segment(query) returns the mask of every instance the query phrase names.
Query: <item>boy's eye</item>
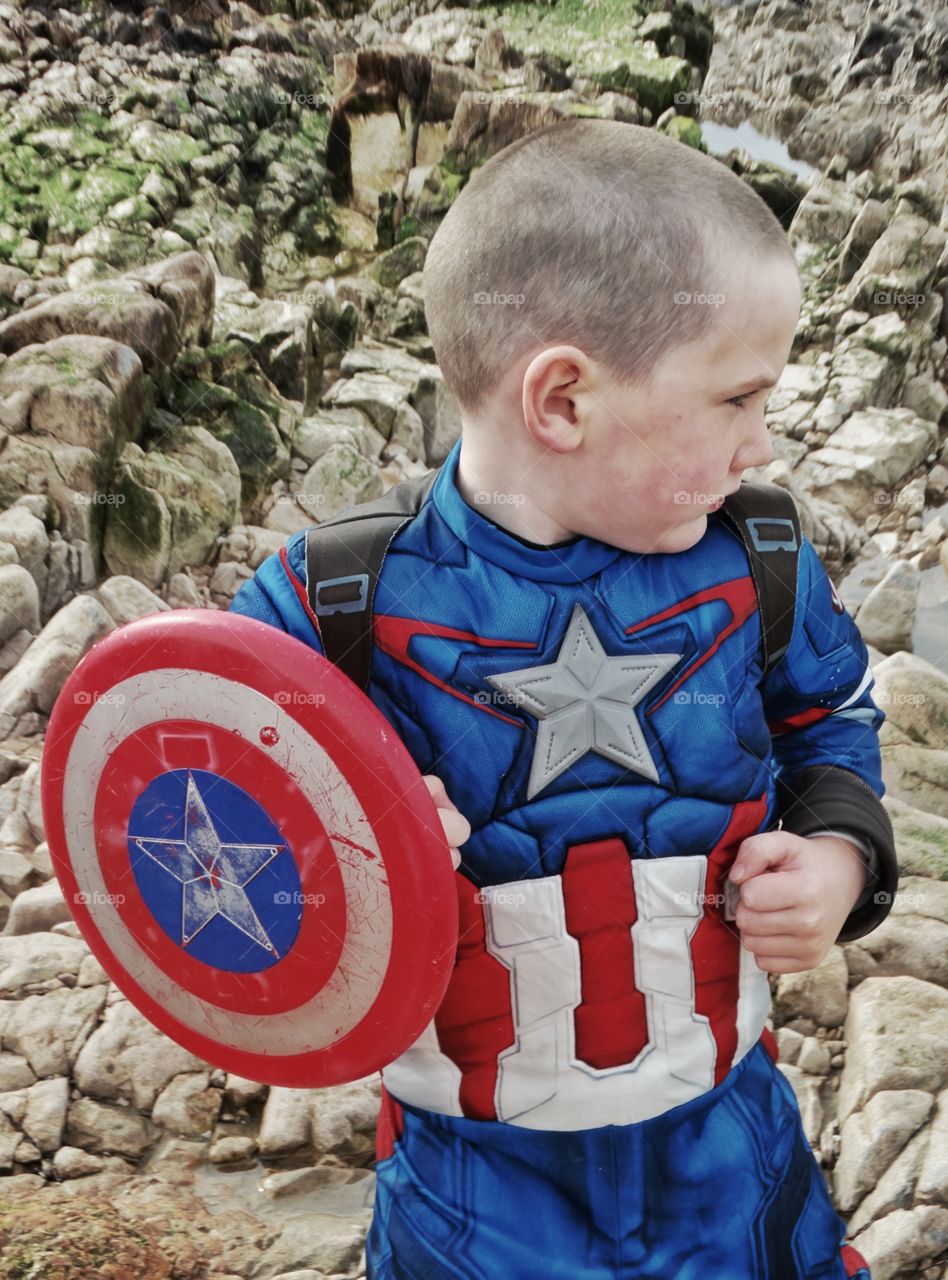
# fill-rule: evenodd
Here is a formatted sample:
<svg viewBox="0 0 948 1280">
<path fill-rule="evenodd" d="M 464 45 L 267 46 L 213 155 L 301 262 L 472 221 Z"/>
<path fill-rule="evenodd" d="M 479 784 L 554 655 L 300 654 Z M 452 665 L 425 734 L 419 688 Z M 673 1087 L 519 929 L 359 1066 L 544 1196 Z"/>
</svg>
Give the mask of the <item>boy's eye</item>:
<svg viewBox="0 0 948 1280">
<path fill-rule="evenodd" d="M 726 403 L 734 404 L 739 407 L 742 407 L 743 403 L 752 397 L 756 393 L 750 392 L 729 399 Z"/>
</svg>

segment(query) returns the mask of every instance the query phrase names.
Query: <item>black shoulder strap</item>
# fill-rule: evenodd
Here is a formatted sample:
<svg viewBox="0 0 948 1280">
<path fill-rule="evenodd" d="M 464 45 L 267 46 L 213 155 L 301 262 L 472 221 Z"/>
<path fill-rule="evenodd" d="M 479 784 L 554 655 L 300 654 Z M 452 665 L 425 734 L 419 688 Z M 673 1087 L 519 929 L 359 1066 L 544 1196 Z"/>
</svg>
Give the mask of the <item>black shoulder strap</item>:
<svg viewBox="0 0 948 1280">
<path fill-rule="evenodd" d="M 317 617 L 324 654 L 364 691 L 368 688 L 372 651 L 372 609 L 376 585 L 387 549 L 399 529 L 417 514 L 440 468 L 401 482 L 376 499 L 347 509 L 306 531 L 306 589 L 310 606 Z M 794 621 L 799 551 L 802 538 L 798 513 L 790 493 L 777 485 L 744 483 L 723 505 L 722 513 L 745 544 L 761 615 L 763 671 L 765 675 L 781 660 L 790 644 Z"/>
<path fill-rule="evenodd" d="M 746 549 L 757 596 L 761 620 L 763 675 L 769 673 L 783 657 L 791 643 L 796 600 L 798 564 L 802 536 L 798 512 L 792 497 L 786 490 L 771 484 L 743 483 L 737 492 L 728 496 L 722 508 L 722 513 L 740 537 Z"/>
<path fill-rule="evenodd" d="M 324 655 L 366 692 L 371 669 L 373 604 L 376 585 L 387 549 L 398 530 L 417 514 L 440 469 L 436 469 L 396 484 L 378 498 L 347 509 L 306 531 L 306 590 L 311 609 L 317 617 Z"/>
</svg>

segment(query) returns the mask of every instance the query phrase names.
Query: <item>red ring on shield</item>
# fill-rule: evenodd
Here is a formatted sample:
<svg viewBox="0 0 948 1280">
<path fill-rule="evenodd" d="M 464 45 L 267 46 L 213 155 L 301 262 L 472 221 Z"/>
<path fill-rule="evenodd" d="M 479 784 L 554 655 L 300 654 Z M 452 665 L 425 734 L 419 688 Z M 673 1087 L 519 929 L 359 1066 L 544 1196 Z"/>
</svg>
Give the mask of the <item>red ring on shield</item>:
<svg viewBox="0 0 948 1280">
<path fill-rule="evenodd" d="M 454 963 L 458 925 L 455 878 L 438 812 L 416 765 L 386 718 L 354 684 L 320 654 L 284 632 L 240 615 L 207 610 L 176 610 L 125 625 L 92 647 L 68 678 L 50 716 L 42 767 L 43 810 L 52 863 L 78 927 L 108 975 L 133 1004 L 171 1038 L 212 1064 L 264 1083 L 296 1087 L 322 1086 L 365 1077 L 391 1062 L 421 1035 L 441 1003 Z M 243 973 L 194 958 L 159 926 L 129 871 L 128 821 L 136 800 L 157 776 L 190 769 L 227 777 L 270 817 L 292 854 L 302 890 L 326 897 L 318 909 L 304 908 L 293 947 L 267 967 Z"/>
<path fill-rule="evenodd" d="M 299 935 L 290 951 L 272 967 L 255 972 L 225 972 L 192 957 L 166 934 L 139 892 L 129 858 L 129 819 L 133 803 L 155 775 L 170 768 L 188 768 L 188 743 L 210 728 L 185 719 L 150 725 L 124 738 L 107 761 L 96 802 L 95 825 L 99 836 L 98 851 L 105 883 L 129 932 L 172 981 L 193 992 L 207 994 L 209 982 L 213 984 L 213 1000 L 223 1008 L 241 1012 L 276 1013 L 295 1008 L 307 999 L 314 986 L 325 982 L 338 964 L 346 928 L 345 892 L 331 843 L 318 815 L 289 776 L 260 748 L 240 741 L 234 734 L 211 727 L 215 772 L 238 784 L 273 815 L 296 861 L 301 884 L 303 909 Z M 132 786 L 122 787 L 123 779 L 132 780 Z"/>
</svg>

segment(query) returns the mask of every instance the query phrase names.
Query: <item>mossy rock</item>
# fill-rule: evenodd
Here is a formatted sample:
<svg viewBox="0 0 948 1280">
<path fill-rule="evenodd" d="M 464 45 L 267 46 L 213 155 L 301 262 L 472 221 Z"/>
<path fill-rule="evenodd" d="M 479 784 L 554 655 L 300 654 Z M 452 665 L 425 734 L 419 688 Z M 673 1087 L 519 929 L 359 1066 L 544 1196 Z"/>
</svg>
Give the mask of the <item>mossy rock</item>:
<svg viewBox="0 0 948 1280">
<path fill-rule="evenodd" d="M 428 244 L 427 239 L 420 236 L 402 239 L 392 248 L 379 256 L 373 263 L 370 269 L 370 275 L 386 288 L 395 288 L 407 276 L 423 269 Z"/>
<path fill-rule="evenodd" d="M 703 141 L 700 124 L 694 119 L 687 116 L 675 115 L 665 123 L 661 131 L 671 137 L 699 151 L 707 151 L 706 147 Z"/>
<path fill-rule="evenodd" d="M 85 1197 L 50 1206 L 41 1191 L 32 1200 L 0 1201 L 0 1274 L 7 1280 L 134 1280 L 172 1280 L 174 1273 L 173 1263 L 160 1247 L 150 1227 L 133 1227 L 104 1202 L 91 1202 Z"/>
</svg>

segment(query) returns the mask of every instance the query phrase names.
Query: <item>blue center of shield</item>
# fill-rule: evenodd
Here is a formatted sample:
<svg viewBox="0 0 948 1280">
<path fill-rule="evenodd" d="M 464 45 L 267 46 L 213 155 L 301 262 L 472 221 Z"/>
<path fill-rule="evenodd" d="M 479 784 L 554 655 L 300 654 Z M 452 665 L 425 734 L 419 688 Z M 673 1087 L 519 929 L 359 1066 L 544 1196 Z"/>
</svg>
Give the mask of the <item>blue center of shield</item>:
<svg viewBox="0 0 948 1280">
<path fill-rule="evenodd" d="M 155 778 L 136 800 L 129 819 L 128 844 L 133 874 L 144 901 L 163 931 L 188 954 L 220 970 L 248 973 L 261 971 L 278 962 L 291 949 L 299 931 L 304 896 L 292 852 L 267 812 L 245 790 L 213 772 L 194 769 L 169 771 Z"/>
</svg>

